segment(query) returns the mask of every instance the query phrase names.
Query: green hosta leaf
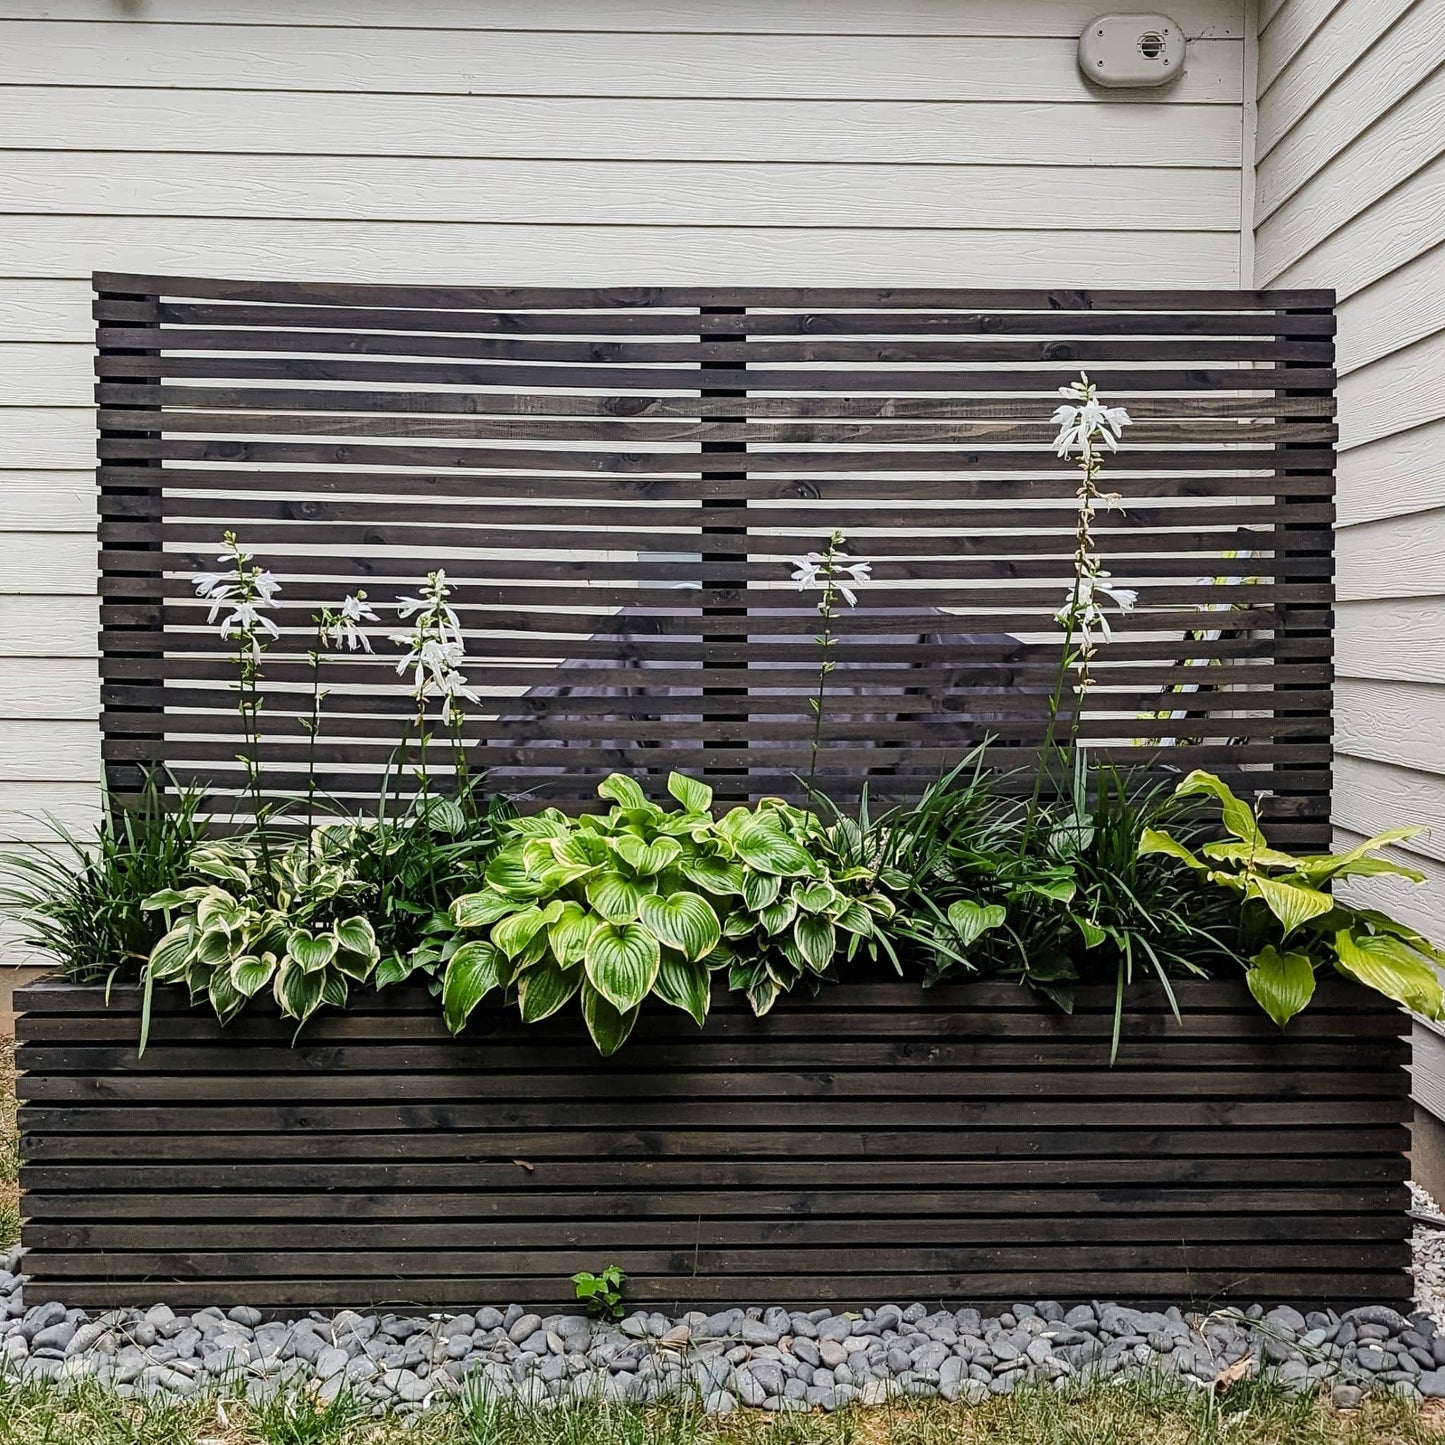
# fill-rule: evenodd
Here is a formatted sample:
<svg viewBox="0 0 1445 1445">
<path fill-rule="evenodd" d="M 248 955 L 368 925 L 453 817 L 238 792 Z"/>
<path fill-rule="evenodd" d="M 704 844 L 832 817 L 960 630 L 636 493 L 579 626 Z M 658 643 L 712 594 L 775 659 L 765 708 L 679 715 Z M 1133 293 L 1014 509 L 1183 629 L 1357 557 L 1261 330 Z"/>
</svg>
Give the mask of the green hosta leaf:
<svg viewBox="0 0 1445 1445">
<path fill-rule="evenodd" d="M 738 908 L 728 914 L 723 922 L 723 934 L 725 938 L 739 939 L 750 936 L 757 925 L 755 916 Z"/>
<path fill-rule="evenodd" d="M 1391 864 L 1388 860 L 1374 859 L 1370 855 L 1386 847 L 1413 839 L 1424 830 L 1416 826 L 1404 826 L 1387 830 L 1368 839 L 1344 853 L 1336 855 L 1311 855 L 1297 860 L 1298 868 L 1314 881 L 1322 881 L 1339 876 L 1356 876 L 1387 872 L 1398 872 L 1415 881 L 1424 882 L 1424 876 L 1413 869 Z"/>
<path fill-rule="evenodd" d="M 537 1022 L 556 1013 L 575 995 L 582 984 L 582 972 L 576 969 L 564 969 L 552 960 L 545 960 L 521 975 L 517 984 L 520 1013 L 524 1022 L 530 1023 Z"/>
<path fill-rule="evenodd" d="M 1445 967 L 1445 951 L 1433 944 L 1415 929 L 1377 910 L 1364 908 L 1351 910 L 1357 918 L 1372 925 L 1375 932 L 1391 935 L 1401 940 L 1411 948 Z"/>
<path fill-rule="evenodd" d="M 615 1053 L 626 1040 L 636 1022 L 639 1011 L 635 1008 L 621 1012 L 594 988 L 584 985 L 581 995 L 581 1007 L 584 1020 L 595 1045 L 604 1057 Z"/>
<path fill-rule="evenodd" d="M 1086 949 L 1092 949 L 1105 941 L 1108 936 L 1107 930 L 1092 920 L 1075 916 L 1074 920 L 1084 939 Z"/>
<path fill-rule="evenodd" d="M 209 999 L 219 1021 L 224 1024 L 228 1022 L 243 1008 L 248 997 L 234 987 L 229 970 L 217 969 L 213 974 L 208 985 Z"/>
<path fill-rule="evenodd" d="M 748 909 L 753 912 L 759 912 L 776 901 L 781 891 L 781 878 L 775 874 L 766 872 L 748 872 L 743 877 L 743 897 Z"/>
<path fill-rule="evenodd" d="M 840 928 L 852 934 L 863 937 L 871 937 L 875 931 L 873 914 L 867 905 L 860 900 L 855 899 L 849 901 L 846 907 L 834 915 L 834 923 Z"/>
<path fill-rule="evenodd" d="M 1262 899 L 1281 924 L 1285 938 L 1301 925 L 1332 910 L 1335 903 L 1330 896 L 1312 888 L 1263 876 L 1250 876 L 1245 895 Z"/>
<path fill-rule="evenodd" d="M 284 1015 L 304 1022 L 319 1005 L 325 976 L 323 972 L 308 971 L 289 955 L 281 961 L 274 980 L 273 994 Z"/>
<path fill-rule="evenodd" d="M 1199 851 L 1208 860 L 1250 863 L 1262 867 L 1298 869 L 1299 860 L 1292 855 L 1267 847 L 1257 848 L 1247 843 L 1235 841 L 1217 841 L 1204 844 Z"/>
<path fill-rule="evenodd" d="M 602 874 L 589 880 L 584 891 L 591 908 L 603 918 L 612 923 L 629 923 L 637 918 L 641 902 L 649 891 L 644 885 L 616 874 Z"/>
<path fill-rule="evenodd" d="M 792 889 L 792 896 L 804 912 L 819 913 L 827 909 L 837 900 L 838 894 L 832 885 L 825 881 L 816 881 L 805 884 L 795 884 Z"/>
<path fill-rule="evenodd" d="M 962 948 L 968 948 L 985 932 L 1003 924 L 1007 916 L 1006 908 L 999 904 L 985 905 L 970 901 L 961 900 L 951 904 L 947 911 L 947 917 Z"/>
<path fill-rule="evenodd" d="M 349 982 L 345 975 L 334 970 L 328 970 L 323 979 L 319 1005 L 324 1005 L 339 1009 L 345 1009 L 349 995 Z"/>
<path fill-rule="evenodd" d="M 1429 1018 L 1439 1020 L 1445 1011 L 1440 980 L 1433 966 L 1399 939 L 1389 935 L 1370 936 L 1343 930 L 1335 935 L 1337 962 L 1342 972 L 1380 993 Z"/>
<path fill-rule="evenodd" d="M 1360 859 L 1334 872 L 1330 877 L 1400 876 L 1417 885 L 1427 882 L 1427 875 L 1423 871 L 1392 859 L 1372 857 Z"/>
<path fill-rule="evenodd" d="M 705 856 L 697 858 L 683 858 L 678 864 L 678 869 L 694 885 L 716 895 L 741 895 L 744 891 L 744 872 L 739 865 L 717 857 Z"/>
<path fill-rule="evenodd" d="M 246 918 L 247 910 L 227 893 L 218 889 L 208 889 L 196 903 L 196 925 L 204 932 L 215 930 L 230 933 L 242 925 Z"/>
<path fill-rule="evenodd" d="M 1062 859 L 1074 858 L 1085 851 L 1094 840 L 1095 828 L 1092 818 L 1087 815 L 1072 814 L 1059 821 L 1049 834 L 1047 846 L 1051 854 Z"/>
<path fill-rule="evenodd" d="M 835 927 L 831 921 L 816 915 L 800 914 L 794 923 L 793 937 L 797 947 L 810 967 L 816 972 L 822 972 L 831 962 L 837 947 Z"/>
<path fill-rule="evenodd" d="M 1280 952 L 1271 944 L 1254 956 L 1246 973 L 1246 982 L 1253 996 L 1267 1014 L 1282 1028 L 1311 1001 L 1315 988 L 1315 974 L 1313 964 L 1307 955 L 1297 952 Z"/>
<path fill-rule="evenodd" d="M 690 778 L 680 773 L 673 772 L 668 776 L 667 787 L 668 791 L 689 813 L 705 813 L 711 808 L 713 797 L 713 789 L 701 781 Z"/>
<path fill-rule="evenodd" d="M 246 955 L 236 959 L 231 963 L 230 976 L 231 984 L 244 998 L 249 999 L 270 983 L 276 971 L 278 960 L 274 954 L 268 953 L 260 956 Z"/>
<path fill-rule="evenodd" d="M 449 959 L 442 989 L 443 1018 L 452 1033 L 460 1032 L 470 1014 L 490 991 L 505 987 L 510 977 L 509 966 L 497 949 L 485 941 L 473 940 L 461 946 Z"/>
<path fill-rule="evenodd" d="M 795 898 L 785 898 L 757 911 L 757 920 L 768 934 L 778 934 L 792 925 L 799 911 L 799 906 Z"/>
<path fill-rule="evenodd" d="M 432 796 L 426 798 L 420 813 L 432 831 L 452 836 L 461 835 L 467 828 L 466 816 L 457 802 L 451 798 Z"/>
<path fill-rule="evenodd" d="M 702 962 L 690 962 L 670 953 L 662 958 L 654 988 L 655 994 L 665 1002 L 690 1014 L 701 1028 L 706 1019 L 711 995 L 710 971 Z"/>
<path fill-rule="evenodd" d="M 388 955 L 379 961 L 373 974 L 372 983 L 378 990 L 405 982 L 423 962 L 417 950 L 405 957 L 395 954 Z"/>
<path fill-rule="evenodd" d="M 233 942 L 230 933 L 220 929 L 214 929 L 200 933 L 195 946 L 195 955 L 200 961 L 213 967 L 228 966 L 234 953 L 240 951 L 243 946 L 239 940 Z"/>
<path fill-rule="evenodd" d="M 613 839 L 612 846 L 616 854 L 641 877 L 650 877 L 658 873 L 681 855 L 683 847 L 674 838 L 660 837 L 649 843 L 633 834 L 624 834 Z"/>
<path fill-rule="evenodd" d="M 253 860 L 249 852 L 211 847 L 194 849 L 187 860 L 191 870 L 207 877 L 248 886 L 251 881 L 251 867 Z"/>
<path fill-rule="evenodd" d="M 286 953 L 306 972 L 318 972 L 324 970 L 336 956 L 338 946 L 336 938 L 329 934 L 313 935 L 298 927 L 289 934 Z"/>
<path fill-rule="evenodd" d="M 614 801 L 627 810 L 646 810 L 651 806 L 639 784 L 633 779 L 619 773 L 612 773 L 597 786 L 599 796 Z"/>
<path fill-rule="evenodd" d="M 588 981 L 621 1014 L 637 1007 L 652 989 L 660 963 L 660 949 L 657 938 L 639 923 L 630 922 L 621 924 L 603 923 L 596 928 L 588 942 L 584 960 Z"/>
<path fill-rule="evenodd" d="M 554 921 L 559 900 L 547 909 L 533 908 L 511 915 L 497 922 L 491 930 L 490 939 L 494 946 L 509 958 L 515 958 L 524 952 L 539 932 Z"/>
<path fill-rule="evenodd" d="M 163 889 L 149 895 L 140 905 L 142 911 L 153 911 L 177 908 L 195 903 L 199 897 L 204 895 L 208 890 L 201 888 L 192 888 L 183 891 L 174 889 Z"/>
<path fill-rule="evenodd" d="M 1262 848 L 1268 845 L 1257 824 L 1253 810 L 1216 776 L 1201 770 L 1194 770 L 1175 789 L 1177 797 L 1204 794 L 1216 797 L 1222 805 L 1222 819 L 1225 827 L 1233 836 L 1246 843 Z"/>
<path fill-rule="evenodd" d="M 500 892 L 488 890 L 477 893 L 465 895 L 455 900 L 452 906 L 452 917 L 457 926 L 467 928 L 489 927 L 501 919 L 527 907 L 526 903 Z"/>
<path fill-rule="evenodd" d="M 1151 828 L 1145 828 L 1141 835 L 1136 855 L 1141 857 L 1154 854 L 1162 854 L 1176 859 L 1197 870 L 1202 870 L 1207 866 L 1190 850 L 1165 833 Z"/>
<path fill-rule="evenodd" d="M 1073 901 L 1077 891 L 1077 883 L 1070 879 L 1061 879 L 1047 882 L 1030 881 L 1022 884 L 1014 892 L 1031 894 L 1048 898 L 1054 901 L 1067 904 Z"/>
<path fill-rule="evenodd" d="M 358 981 L 365 981 L 378 961 L 380 953 L 373 927 L 366 918 L 358 915 L 338 922 L 333 926 L 332 933 L 339 944 L 335 962 L 338 969 Z"/>
<path fill-rule="evenodd" d="M 754 826 L 737 838 L 734 845 L 739 859 L 749 867 L 768 873 L 789 876 L 812 873 L 813 860 L 802 847 L 784 834 L 771 828 Z"/>
<path fill-rule="evenodd" d="M 525 843 L 512 843 L 505 847 L 488 861 L 484 875 L 486 882 L 498 891 L 519 898 L 530 898 L 538 896 L 545 890 L 541 880 L 526 865 L 524 857 Z"/>
<path fill-rule="evenodd" d="M 559 964 L 565 969 L 583 960 L 588 939 L 601 920 L 577 902 L 568 900 L 563 902 L 561 910 L 556 919 L 549 925 L 548 940 L 552 952 Z"/>
<path fill-rule="evenodd" d="M 711 904 L 699 894 L 681 891 L 666 898 L 652 895 L 641 900 L 640 921 L 658 940 L 683 954 L 687 960 L 696 961 L 709 954 L 721 938 L 721 924 Z"/>
<path fill-rule="evenodd" d="M 149 977 L 157 982 L 174 980 L 184 975 L 195 953 L 195 936 L 193 923 L 190 919 L 186 919 L 167 932 L 154 946 L 149 956 L 147 967 Z"/>
</svg>

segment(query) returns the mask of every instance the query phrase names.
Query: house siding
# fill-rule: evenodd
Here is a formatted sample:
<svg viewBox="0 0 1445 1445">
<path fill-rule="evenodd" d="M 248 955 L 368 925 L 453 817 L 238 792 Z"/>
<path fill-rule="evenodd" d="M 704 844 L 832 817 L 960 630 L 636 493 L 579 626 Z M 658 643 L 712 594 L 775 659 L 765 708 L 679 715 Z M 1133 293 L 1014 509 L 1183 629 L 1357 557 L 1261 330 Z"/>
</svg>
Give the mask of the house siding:
<svg viewBox="0 0 1445 1445">
<path fill-rule="evenodd" d="M 48 808 L 75 825 L 93 816 L 98 771 L 90 271 L 101 270 L 385 282 L 883 284 L 1232 287 L 1241 284 L 1246 50 L 1244 0 L 1175 0 L 1169 7 L 1192 38 L 1186 75 L 1168 91 L 1095 92 L 1077 74 L 1074 45 L 1097 0 L 671 0 L 184 0 L 0 0 L 0 131 L 5 148 L 0 254 L 0 843 L 41 839 L 33 814 Z"/>
<path fill-rule="evenodd" d="M 1437 936 L 1445 932 L 1445 484 L 1445 32 L 1435 0 L 1284 0 L 1260 14 L 1255 219 L 1256 284 L 1336 287 L 1339 293 L 1340 418 L 1335 822 L 1346 843 L 1406 819 L 1429 825 L 1432 831 L 1408 846 L 1432 885 L 1418 892 L 1380 883 L 1373 888 Z"/>
</svg>

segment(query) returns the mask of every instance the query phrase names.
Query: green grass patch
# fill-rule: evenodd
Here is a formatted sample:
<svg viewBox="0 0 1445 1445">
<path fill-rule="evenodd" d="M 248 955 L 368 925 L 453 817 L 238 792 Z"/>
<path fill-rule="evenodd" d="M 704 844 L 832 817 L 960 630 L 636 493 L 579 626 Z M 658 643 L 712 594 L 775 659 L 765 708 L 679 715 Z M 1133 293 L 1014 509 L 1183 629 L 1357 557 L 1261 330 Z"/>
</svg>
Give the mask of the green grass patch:
<svg viewBox="0 0 1445 1445">
<path fill-rule="evenodd" d="M 1222 1398 L 1167 1378 L 1143 1378 L 1120 1384 L 1095 1383 L 1061 1392 L 1035 1386 L 973 1408 L 934 1401 L 899 1401 L 872 1409 L 851 1409 L 834 1415 L 740 1412 L 724 1419 L 706 1418 L 696 1406 L 586 1406 L 539 1410 L 464 1395 L 419 1416 L 372 1419 L 368 1402 L 346 1396 L 324 1406 L 302 1390 L 259 1407 L 213 1395 L 177 1403 L 119 1397 L 98 1387 L 0 1382 L 0 1445 L 780 1445 L 1445 1445 L 1445 1412 L 1381 1398 L 1354 1412 L 1337 1412 L 1324 1399 L 1291 1397 L 1268 1377 L 1241 1383 Z"/>
</svg>

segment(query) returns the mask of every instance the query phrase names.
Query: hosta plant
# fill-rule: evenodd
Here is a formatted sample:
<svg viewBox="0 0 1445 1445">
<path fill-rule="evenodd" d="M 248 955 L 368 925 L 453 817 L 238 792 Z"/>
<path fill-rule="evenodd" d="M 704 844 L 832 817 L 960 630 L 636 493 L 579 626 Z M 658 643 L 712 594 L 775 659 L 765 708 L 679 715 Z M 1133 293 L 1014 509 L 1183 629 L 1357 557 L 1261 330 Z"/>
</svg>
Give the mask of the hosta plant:
<svg viewBox="0 0 1445 1445">
<path fill-rule="evenodd" d="M 252 846 L 227 840 L 197 848 L 188 859 L 189 871 L 209 881 L 183 889 L 163 889 L 149 896 L 144 907 L 164 913 L 168 929 L 151 952 L 146 968 L 146 999 L 155 983 L 184 982 L 194 1002 L 208 1001 L 223 1024 L 235 1016 L 252 997 L 269 988 L 283 1014 L 303 1024 L 320 1006 L 345 1007 L 351 986 L 369 980 L 380 956 L 373 926 L 355 907 L 360 886 L 347 845 L 347 828 L 323 828 L 273 858 L 268 872 Z"/>
<path fill-rule="evenodd" d="M 524 1022 L 547 1018 L 575 999 L 598 1050 L 609 1055 L 624 1043 L 649 995 L 688 1013 L 701 1025 L 708 1012 L 713 971 L 727 967 L 732 987 L 745 989 L 756 1013 L 766 1013 L 781 992 L 824 974 L 838 953 L 853 958 L 861 946 L 872 952 L 893 909 L 865 868 L 834 875 L 805 844 L 809 829 L 819 827 L 809 814 L 772 798 L 714 819 L 710 787 L 676 773 L 667 784 L 679 807 L 670 811 L 648 801 L 636 781 L 614 773 L 597 790 L 614 805 L 606 813 L 571 818 L 554 809 L 501 824 L 501 846 L 486 866 L 484 889 L 457 899 L 452 912 L 457 927 L 482 933 L 454 950 L 448 962 L 442 991 L 445 1021 L 456 1032 L 481 1001 L 494 992 L 516 1002 Z"/>
<path fill-rule="evenodd" d="M 1417 835 L 1419 828 L 1396 828 L 1378 835 L 1343 853 L 1295 856 L 1269 846 L 1252 809 L 1213 774 L 1195 770 L 1177 786 L 1179 795 L 1208 795 L 1220 800 L 1227 839 L 1203 844 L 1193 851 L 1164 831 L 1147 830 L 1140 843 L 1140 855 L 1163 855 L 1181 862 L 1211 882 L 1239 896 L 1238 949 L 1247 962 L 1246 982 L 1261 1007 L 1281 1026 L 1308 1005 L 1315 989 L 1317 970 L 1327 966 L 1429 1018 L 1441 1019 L 1445 1005 L 1436 965 L 1445 965 L 1445 954 L 1416 931 L 1379 910 L 1352 905 L 1325 891 L 1340 879 L 1394 874 L 1422 884 L 1423 873 L 1378 855 L 1386 847 Z"/>
</svg>

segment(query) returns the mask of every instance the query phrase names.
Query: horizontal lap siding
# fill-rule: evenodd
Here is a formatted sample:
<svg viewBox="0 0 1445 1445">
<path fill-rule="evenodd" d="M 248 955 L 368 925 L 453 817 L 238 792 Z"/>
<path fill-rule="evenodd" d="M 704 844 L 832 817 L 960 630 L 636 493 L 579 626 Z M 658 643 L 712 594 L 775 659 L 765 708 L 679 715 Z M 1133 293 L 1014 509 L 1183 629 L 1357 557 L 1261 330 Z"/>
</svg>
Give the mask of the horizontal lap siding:
<svg viewBox="0 0 1445 1445">
<path fill-rule="evenodd" d="M 1113 996 L 1087 991 L 1072 1018 L 1044 1009 L 1008 985 L 935 988 L 853 982 L 755 1021 L 721 1000 L 702 1036 L 677 1013 L 653 1013 L 619 1055 L 603 1062 L 571 1023 L 526 1028 L 493 1014 L 451 1041 L 421 989 L 311 1024 L 292 1050 L 289 1025 L 249 1015 L 224 1032 L 162 989 L 145 1057 L 136 1057 L 137 998 L 42 984 L 20 996 L 27 1267 L 47 1296 L 102 1307 L 151 1289 L 182 1305 L 223 1297 L 280 1311 L 396 1300 L 460 1307 L 502 1297 L 560 1305 L 571 1272 L 614 1261 L 629 1271 L 631 1300 L 684 1306 L 757 1299 L 860 1304 L 894 1297 L 998 1302 L 1019 1298 L 1405 1300 L 1404 1057 L 1398 1014 L 1336 984 L 1281 1036 L 1236 985 L 1181 985 L 1182 1026 L 1158 997 L 1131 1005 L 1117 1065 L 1107 1063 Z"/>
<path fill-rule="evenodd" d="M 1372 886 L 1438 938 L 1445 933 L 1445 895 L 1436 876 L 1445 841 L 1445 678 L 1439 659 L 1445 647 L 1445 529 L 1445 386 L 1445 69 L 1445 33 L 1432 0 L 1348 0 L 1324 7 L 1309 0 L 1284 0 L 1261 35 L 1256 253 L 1257 285 L 1334 285 L 1339 291 L 1340 419 L 1337 666 L 1339 672 L 1335 819 L 1344 841 L 1405 821 L 1430 825 L 1432 835 L 1408 846 L 1432 873 L 1433 885 L 1410 898 L 1395 886 Z"/>
<path fill-rule="evenodd" d="M 1092 93 L 1072 60 L 1075 38 L 1097 8 L 1084 0 L 911 0 L 881 8 L 864 0 L 558 4 L 513 0 L 380 0 L 362 11 L 336 0 L 271 0 L 243 7 L 153 1 L 128 20 L 107 0 L 15 1 L 0 15 L 0 130 L 10 151 L 0 238 L 0 718 L 0 841 L 35 838 L 46 785 L 67 821 L 83 816 L 79 795 L 98 775 L 96 708 L 92 357 L 88 275 L 98 269 L 409 282 L 782 283 L 1237 286 L 1244 7 L 1229 0 L 1181 0 L 1173 12 L 1194 41 L 1187 76 L 1172 92 Z"/>
</svg>

